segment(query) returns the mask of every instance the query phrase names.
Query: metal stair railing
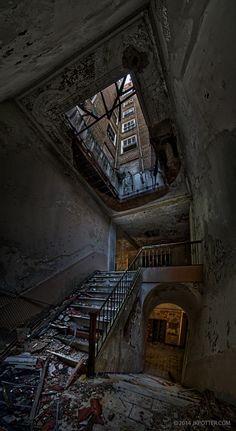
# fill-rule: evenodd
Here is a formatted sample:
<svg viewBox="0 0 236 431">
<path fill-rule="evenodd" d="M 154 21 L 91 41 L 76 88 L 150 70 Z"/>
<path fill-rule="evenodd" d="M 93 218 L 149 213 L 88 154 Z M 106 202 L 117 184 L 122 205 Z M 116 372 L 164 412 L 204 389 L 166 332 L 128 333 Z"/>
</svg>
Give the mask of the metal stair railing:
<svg viewBox="0 0 236 431">
<path fill-rule="evenodd" d="M 98 311 L 94 311 L 90 313 L 89 345 L 89 351 L 88 366 L 87 370 L 88 376 L 93 376 L 95 372 L 95 359 L 100 351 L 118 316 L 133 290 L 137 285 L 141 275 L 141 268 L 133 270 L 133 261 L 128 269 L 123 274 L 112 291 L 104 302 L 102 306 Z"/>
<path fill-rule="evenodd" d="M 186 241 L 175 243 L 148 245 L 150 246 L 142 246 L 120 279 L 99 310 L 94 311 L 90 313 L 89 346 L 89 351 L 88 366 L 87 370 L 88 376 L 93 376 L 95 372 L 95 361 L 96 357 L 100 351 L 123 306 L 126 302 L 129 296 L 135 287 L 140 277 L 142 267 L 152 267 L 182 265 L 197 265 L 201 264 L 202 255 L 201 251 L 202 241 L 198 240 L 196 241 Z M 129 275 L 135 275 L 130 279 Z"/>
</svg>

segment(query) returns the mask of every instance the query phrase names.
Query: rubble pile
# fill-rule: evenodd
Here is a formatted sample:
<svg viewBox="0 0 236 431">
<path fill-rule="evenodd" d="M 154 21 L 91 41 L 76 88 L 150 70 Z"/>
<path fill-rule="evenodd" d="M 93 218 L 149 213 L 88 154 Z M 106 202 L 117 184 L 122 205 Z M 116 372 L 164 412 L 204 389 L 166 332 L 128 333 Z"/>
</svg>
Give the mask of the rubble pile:
<svg viewBox="0 0 236 431">
<path fill-rule="evenodd" d="M 61 429 L 84 429 L 85 423 L 102 423 L 101 416 L 102 412 L 100 401 L 108 387 L 110 383 L 91 385 L 85 375 L 87 354 L 79 351 L 74 348 L 56 339 L 57 331 L 49 327 L 48 331 L 28 344 L 28 351 L 18 354 L 18 347 L 2 363 L 0 369 L 0 401 L 1 405 L 0 422 L 0 429 L 12 431 L 17 430 L 37 430 L 48 431 L 56 429 L 60 425 Z"/>
<path fill-rule="evenodd" d="M 55 329 L 49 328 L 45 334 L 29 342 L 29 352 L 17 353 L 7 356 L 0 366 L 0 401 L 1 405 L 0 414 L 0 431 L 36 430 L 41 431 L 70 431 L 77 430 L 89 431 L 116 430 L 143 431 L 170 430 L 177 429 L 182 430 L 212 430 L 212 425 L 206 423 L 211 420 L 219 421 L 224 418 L 230 421 L 230 425 L 214 426 L 214 430 L 230 430 L 235 429 L 236 419 L 236 410 L 231 406 L 217 400 L 211 392 L 206 391 L 202 394 L 193 390 L 182 388 L 181 386 L 163 379 L 143 374 L 138 375 L 104 374 L 93 379 L 87 379 L 85 372 L 86 355 L 69 346 L 62 343 L 55 338 Z M 201 420 L 207 421 L 202 425 Z"/>
<path fill-rule="evenodd" d="M 91 276 L 80 288 L 78 292 L 65 299 L 61 305 L 52 309 L 48 316 L 32 329 L 24 327 L 17 328 L 17 343 L 10 351 L 9 356 L 4 359 L 0 368 L 0 401 L 1 405 L 0 420 L 0 429 L 12 431 L 17 430 L 31 430 L 36 429 L 45 431 L 56 428 L 60 422 L 64 422 L 65 429 L 69 429 L 69 424 L 77 424 L 75 430 L 84 425 L 81 417 L 91 420 L 90 416 L 96 417 L 94 423 L 100 420 L 101 411 L 98 397 L 104 392 L 98 388 L 91 390 L 90 386 L 80 382 L 79 391 L 75 385 L 78 379 L 82 374 L 82 379 L 86 380 L 86 365 L 88 357 L 89 317 L 89 311 L 98 307 L 103 303 L 116 283 L 120 274 L 110 280 L 110 275 L 97 273 Z M 97 289 L 105 281 L 107 289 L 102 298 L 97 298 Z M 85 408 L 84 404 L 91 396 L 92 391 L 96 396 L 89 400 L 89 414 L 81 413 L 79 408 Z M 73 385 L 73 395 L 70 389 Z M 82 425 L 78 425 L 81 421 Z"/>
<path fill-rule="evenodd" d="M 103 274 L 98 274 L 86 282 L 85 289 L 66 299 L 62 305 L 53 309 L 45 319 L 33 329 L 18 328 L 18 342 L 5 356 L 0 364 L 0 431 L 52 431 L 86 431 L 117 430 L 142 431 L 171 430 L 175 429 L 184 430 L 194 429 L 209 430 L 213 427 L 205 421 L 204 427 L 195 421 L 221 420 L 226 419 L 231 424 L 215 425 L 214 430 L 220 429 L 231 430 L 236 426 L 236 413 L 233 407 L 218 401 L 211 392 L 199 393 L 163 379 L 143 374 L 135 375 L 104 374 L 91 380 L 86 377 L 86 368 L 88 357 L 89 320 L 87 316 L 90 308 L 100 307 L 117 281 L 113 276 L 111 280 Z"/>
<path fill-rule="evenodd" d="M 40 377 L 42 370 L 43 364 L 34 357 L 26 353 L 21 355 L 8 357 L 0 366 L 0 379 L 1 383 L 0 390 L 0 398 L 1 412 L 0 425 L 5 427 L 11 431 L 11 424 L 14 424 L 15 429 L 22 429 L 22 426 L 28 426 L 34 406 L 34 401 L 39 389 Z"/>
</svg>

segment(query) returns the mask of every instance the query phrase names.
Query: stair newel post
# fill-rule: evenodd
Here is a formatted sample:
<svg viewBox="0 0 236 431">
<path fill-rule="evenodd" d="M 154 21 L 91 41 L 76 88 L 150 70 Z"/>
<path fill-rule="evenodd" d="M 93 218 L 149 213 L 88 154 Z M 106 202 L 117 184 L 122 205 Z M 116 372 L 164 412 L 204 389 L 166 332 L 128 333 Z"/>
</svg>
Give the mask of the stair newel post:
<svg viewBox="0 0 236 431">
<path fill-rule="evenodd" d="M 89 312 L 90 316 L 90 320 L 89 335 L 89 352 L 88 363 L 88 367 L 87 371 L 88 377 L 93 377 L 95 373 L 95 367 L 96 339 L 96 335 L 97 315 L 97 311 Z"/>
</svg>

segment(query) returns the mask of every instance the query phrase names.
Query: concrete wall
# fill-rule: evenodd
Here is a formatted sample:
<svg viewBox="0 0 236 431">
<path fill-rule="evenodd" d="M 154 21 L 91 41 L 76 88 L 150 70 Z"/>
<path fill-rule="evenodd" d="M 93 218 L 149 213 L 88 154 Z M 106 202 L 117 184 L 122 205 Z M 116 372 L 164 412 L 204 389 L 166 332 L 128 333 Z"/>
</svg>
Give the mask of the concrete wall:
<svg viewBox="0 0 236 431">
<path fill-rule="evenodd" d="M 189 357 L 188 352 L 192 344 L 194 322 L 198 315 L 201 304 L 201 295 L 198 289 L 191 283 L 168 283 L 146 282 L 142 281 L 141 288 L 135 288 L 127 303 L 121 312 L 104 345 L 96 361 L 96 372 L 143 372 L 145 363 L 145 350 L 144 346 L 147 327 L 150 314 L 157 305 L 171 302 L 182 308 L 187 314 L 189 321 L 188 339 L 183 369 L 183 383 L 185 383 L 185 368 Z"/>
<path fill-rule="evenodd" d="M 108 270 L 110 271 L 114 271 L 116 268 L 116 225 L 113 223 L 110 224 L 108 243 Z"/>
<path fill-rule="evenodd" d="M 143 274 L 143 282 L 151 282 L 162 283 L 160 282 L 169 283 L 187 283 L 191 282 L 196 283 L 202 283 L 202 272 L 203 268 L 202 265 L 191 265 L 187 266 L 175 266 L 165 267 L 149 268 L 145 268 Z"/>
<path fill-rule="evenodd" d="M 126 373 L 133 372 L 137 373 L 143 371 L 144 347 L 144 330 L 140 297 L 136 287 L 125 305 L 105 342 L 103 347 L 96 360 L 96 372 L 121 372 Z"/>
<path fill-rule="evenodd" d="M 148 129 L 145 121 L 139 101 L 137 95 L 132 96 L 133 101 L 128 105 L 124 106 L 123 103 L 121 107 L 122 111 L 122 118 L 120 126 L 120 140 L 123 140 L 135 134 L 137 135 L 138 143 L 137 147 L 133 149 L 123 153 L 121 153 L 121 142 L 118 151 L 118 165 L 122 171 L 130 172 L 135 173 L 139 172 L 145 169 L 149 169 L 153 168 L 155 163 L 151 163 L 151 149 Z M 122 132 L 122 124 L 123 124 L 133 119 L 137 120 L 136 121 L 136 126 L 131 130 L 126 133 Z M 123 119 L 123 114 L 126 110 L 134 107 L 134 113 Z"/>
<path fill-rule="evenodd" d="M 87 276 L 94 272 L 94 268 L 103 268 L 106 263 L 104 255 L 94 252 L 84 258 L 82 258 L 77 262 L 64 270 L 34 286 L 28 290 L 23 295 L 13 298 L 3 294 L 0 295 L 0 307 L 1 311 L 0 316 L 0 328 L 4 328 L 8 331 L 13 329 L 19 326 L 23 323 L 32 321 L 36 316 L 41 318 L 48 310 L 49 307 L 63 300 L 72 291 L 74 287 L 79 285 Z M 3 332 L 1 332 L 0 341 L 1 345 L 2 337 Z"/>
<path fill-rule="evenodd" d="M 235 245 L 236 235 L 235 220 L 236 204 L 235 197 L 236 175 L 236 124 L 235 106 L 236 84 L 235 80 L 236 70 L 235 31 L 236 5 L 234 0 L 202 0 L 198 2 L 192 0 L 175 2 L 169 0 L 161 2 L 153 2 L 156 34 L 162 47 L 163 60 L 166 66 L 169 86 L 172 92 L 176 111 L 176 116 L 182 137 L 187 170 L 193 194 L 192 219 L 192 237 L 205 239 L 204 255 L 205 273 L 205 281 L 202 310 L 195 324 L 195 342 L 192 347 L 186 373 L 188 384 L 214 390 L 218 396 L 232 401 L 236 401 L 236 375 L 235 371 L 236 353 L 236 330 L 235 307 L 236 300 L 235 277 Z"/>
<path fill-rule="evenodd" d="M 141 299 L 143 319 L 143 325 L 146 327 L 149 315 L 156 306 L 170 302 L 182 308 L 186 312 L 189 324 L 188 327 L 187 339 L 184 356 L 181 381 L 184 385 L 191 386 L 192 384 L 188 379 L 186 370 L 191 360 L 191 351 L 195 338 L 195 325 L 201 311 L 202 303 L 202 296 L 198 286 L 193 283 L 158 283 L 154 282 L 142 282 Z"/>
<path fill-rule="evenodd" d="M 13 102 L 0 105 L 0 124 L 1 160 L 0 173 L 1 195 L 0 228 L 1 247 L 0 252 L 0 269 L 1 289 L 8 291 L 20 292 L 48 281 L 48 290 L 45 299 L 54 301 L 68 290 L 68 277 L 57 278 L 57 289 L 52 292 L 50 287 L 50 280 L 57 275 L 68 270 L 71 275 L 71 280 L 76 278 L 81 281 L 81 276 L 86 277 L 88 273 L 96 269 L 107 269 L 109 265 L 114 265 L 115 243 L 115 230 L 108 217 L 80 181 L 77 175 L 58 159 L 51 151 L 38 131 L 28 124 L 27 118 Z M 77 266 L 78 274 L 70 271 Z M 78 262 L 83 262 L 82 269 Z M 112 260 L 109 264 L 109 255 Z"/>
</svg>

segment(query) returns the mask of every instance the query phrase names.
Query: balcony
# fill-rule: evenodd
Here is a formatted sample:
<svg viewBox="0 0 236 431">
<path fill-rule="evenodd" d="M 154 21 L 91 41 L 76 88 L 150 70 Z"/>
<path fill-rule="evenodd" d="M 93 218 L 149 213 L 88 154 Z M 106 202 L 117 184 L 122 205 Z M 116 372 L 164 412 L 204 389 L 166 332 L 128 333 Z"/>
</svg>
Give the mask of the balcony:
<svg viewBox="0 0 236 431">
<path fill-rule="evenodd" d="M 141 267 L 143 268 L 143 282 L 154 282 L 158 283 L 163 282 L 174 283 L 183 283 L 194 282 L 201 283 L 203 279 L 202 250 L 202 241 L 186 241 L 184 242 L 166 244 L 145 246 L 140 249 L 133 263 L 134 269 Z"/>
<path fill-rule="evenodd" d="M 154 170 L 144 170 L 134 174 L 130 173 L 122 177 L 112 164 L 95 139 L 89 128 L 80 135 L 80 138 L 74 138 L 73 143 L 73 152 L 76 167 L 86 180 L 97 192 L 107 205 L 116 210 L 121 210 L 133 208 L 138 205 L 147 203 L 166 194 L 169 188 L 165 181 L 163 174 L 159 171 L 155 176 Z"/>
</svg>

